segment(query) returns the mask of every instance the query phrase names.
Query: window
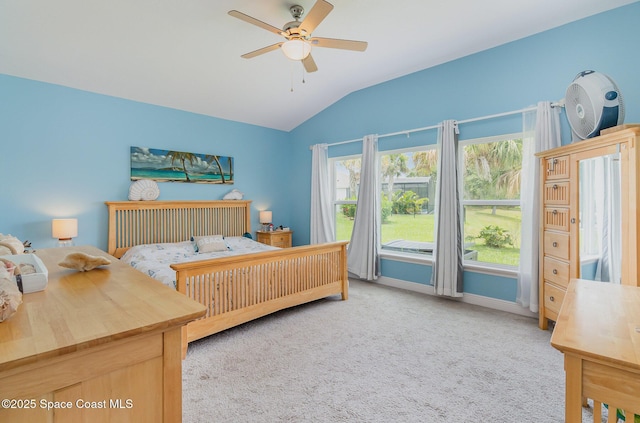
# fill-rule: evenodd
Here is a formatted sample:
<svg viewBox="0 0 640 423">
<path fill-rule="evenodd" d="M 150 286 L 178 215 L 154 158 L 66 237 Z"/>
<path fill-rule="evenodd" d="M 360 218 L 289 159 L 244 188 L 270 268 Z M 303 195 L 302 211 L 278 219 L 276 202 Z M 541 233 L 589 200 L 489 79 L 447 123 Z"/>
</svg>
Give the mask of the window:
<svg viewBox="0 0 640 423">
<path fill-rule="evenodd" d="M 520 199 L 520 176 L 522 164 L 522 141 L 520 133 L 502 136 L 470 140 L 460 142 L 460 161 L 463 229 L 465 250 L 464 255 L 465 262 L 473 261 L 502 266 L 518 266 L 520 255 L 520 232 L 521 222 Z M 381 198 L 381 244 L 383 251 L 414 254 L 431 255 L 434 245 L 437 174 L 437 146 L 430 145 L 396 150 L 379 152 L 379 174 Z M 361 167 L 361 155 L 334 158 L 330 160 L 332 176 L 336 227 L 336 239 L 350 241 L 356 209 Z"/>
<path fill-rule="evenodd" d="M 336 240 L 341 241 L 350 241 L 353 229 L 354 219 L 357 201 L 358 188 L 360 180 L 361 160 L 360 156 L 334 158 L 330 162 L 333 183 L 336 235 Z"/>
<path fill-rule="evenodd" d="M 470 260 L 501 265 L 518 266 L 520 254 L 520 233 L 521 223 L 520 196 L 520 179 L 522 164 L 522 140 L 520 134 L 502 136 L 464 141 L 460 141 L 460 160 L 462 204 L 463 210 L 463 228 L 465 248 L 465 260 Z"/>
<path fill-rule="evenodd" d="M 434 240 L 434 220 L 435 194 L 437 178 L 437 149 L 433 146 L 401 150 L 379 152 L 381 192 L 381 244 L 383 250 L 432 255 Z"/>
</svg>

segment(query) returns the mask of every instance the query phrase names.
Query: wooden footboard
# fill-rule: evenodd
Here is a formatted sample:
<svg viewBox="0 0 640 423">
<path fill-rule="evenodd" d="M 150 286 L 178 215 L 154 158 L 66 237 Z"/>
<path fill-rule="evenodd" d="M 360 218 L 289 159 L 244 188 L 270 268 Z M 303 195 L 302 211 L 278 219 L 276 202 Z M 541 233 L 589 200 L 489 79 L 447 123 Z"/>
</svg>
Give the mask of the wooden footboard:
<svg viewBox="0 0 640 423">
<path fill-rule="evenodd" d="M 204 317 L 188 324 L 186 330 L 186 341 L 190 342 L 283 309 L 340 293 L 343 300 L 348 299 L 348 284 L 346 254 L 346 242 L 336 242 L 326 244 L 303 246 L 259 253 L 170 265 L 176 272 L 177 290 L 206 306 L 207 311 Z M 186 354 L 187 343 L 183 343 L 183 355 Z"/>
<path fill-rule="evenodd" d="M 277 311 L 339 293 L 345 301 L 348 296 L 346 242 L 331 243 L 274 250 L 264 252 L 171 265 L 176 272 L 177 290 L 206 306 L 208 311 L 203 318 L 190 323 L 183 331 L 183 359 L 189 342 Z M 191 236 L 221 234 L 225 236 L 241 236 L 250 231 L 250 200 L 213 200 L 209 201 L 126 201 L 106 202 L 109 214 L 108 252 L 119 259 L 132 246 L 143 244 L 187 241 Z"/>
</svg>

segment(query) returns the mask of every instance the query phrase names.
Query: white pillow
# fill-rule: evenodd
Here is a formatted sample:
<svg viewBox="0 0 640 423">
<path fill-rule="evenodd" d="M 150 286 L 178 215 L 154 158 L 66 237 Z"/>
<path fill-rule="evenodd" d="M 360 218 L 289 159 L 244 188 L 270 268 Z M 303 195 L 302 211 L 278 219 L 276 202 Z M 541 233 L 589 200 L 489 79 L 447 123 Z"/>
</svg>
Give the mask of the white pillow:
<svg viewBox="0 0 640 423">
<path fill-rule="evenodd" d="M 210 236 L 197 236 L 192 238 L 195 244 L 196 251 L 199 253 L 218 252 L 223 251 L 227 251 L 228 247 L 222 235 L 214 235 Z"/>
</svg>

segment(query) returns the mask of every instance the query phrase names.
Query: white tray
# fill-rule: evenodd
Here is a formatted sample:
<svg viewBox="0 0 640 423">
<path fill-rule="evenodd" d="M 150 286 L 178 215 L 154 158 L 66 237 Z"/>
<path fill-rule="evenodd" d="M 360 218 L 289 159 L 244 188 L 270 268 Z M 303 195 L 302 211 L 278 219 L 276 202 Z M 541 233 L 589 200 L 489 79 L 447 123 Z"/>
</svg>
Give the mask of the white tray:
<svg viewBox="0 0 640 423">
<path fill-rule="evenodd" d="M 48 271 L 41 259 L 33 254 L 22 254 L 20 255 L 5 255 L 0 257 L 8 260 L 14 263 L 18 266 L 21 264 L 31 264 L 35 267 L 36 273 L 22 275 L 23 294 L 25 294 L 44 290 L 46 288 L 48 281 Z"/>
</svg>

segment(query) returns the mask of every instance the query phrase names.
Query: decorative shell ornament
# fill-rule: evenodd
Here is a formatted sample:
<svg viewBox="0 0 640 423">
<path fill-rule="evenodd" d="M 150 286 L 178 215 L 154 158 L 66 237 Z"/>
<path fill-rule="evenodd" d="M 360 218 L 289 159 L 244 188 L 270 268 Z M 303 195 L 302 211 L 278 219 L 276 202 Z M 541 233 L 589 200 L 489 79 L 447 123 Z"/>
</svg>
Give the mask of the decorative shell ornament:
<svg viewBox="0 0 640 423">
<path fill-rule="evenodd" d="M 2 322 L 15 314 L 20 304 L 22 304 L 22 294 L 19 290 L 14 280 L 12 280 L 13 268 L 11 273 L 9 273 L 4 262 L 0 262 L 0 322 Z"/>
<path fill-rule="evenodd" d="M 242 200 L 244 194 L 236 189 L 231 190 L 231 191 L 224 195 L 223 200 Z"/>
<path fill-rule="evenodd" d="M 128 198 L 133 201 L 137 201 L 141 200 L 146 201 L 155 200 L 159 197 L 160 191 L 158 185 L 155 181 L 149 180 L 139 180 L 134 182 L 130 185 Z"/>
</svg>

